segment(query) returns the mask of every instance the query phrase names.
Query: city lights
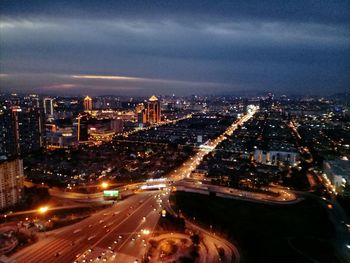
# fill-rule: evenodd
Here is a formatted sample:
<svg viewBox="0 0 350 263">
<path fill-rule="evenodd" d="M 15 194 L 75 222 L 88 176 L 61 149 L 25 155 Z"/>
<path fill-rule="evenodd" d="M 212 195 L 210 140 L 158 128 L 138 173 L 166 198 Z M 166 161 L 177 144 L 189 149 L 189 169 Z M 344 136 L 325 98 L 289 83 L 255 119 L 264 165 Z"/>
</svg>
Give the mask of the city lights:
<svg viewBox="0 0 350 263">
<path fill-rule="evenodd" d="M 0 262 L 96 263 L 223 262 L 241 263 L 270 262 L 350 262 L 350 142 L 350 106 L 349 73 L 350 64 L 349 1 L 263 1 L 258 0 L 216 1 L 87 1 L 25 1 L 1 1 L 0 35 L 0 106 Z"/>
</svg>

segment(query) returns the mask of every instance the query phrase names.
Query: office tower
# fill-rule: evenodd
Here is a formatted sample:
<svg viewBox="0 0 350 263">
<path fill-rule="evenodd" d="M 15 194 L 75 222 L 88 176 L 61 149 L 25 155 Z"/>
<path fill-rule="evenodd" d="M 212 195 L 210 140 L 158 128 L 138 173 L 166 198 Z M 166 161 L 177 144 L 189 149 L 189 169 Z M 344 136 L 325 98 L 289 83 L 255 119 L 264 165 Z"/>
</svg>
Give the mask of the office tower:
<svg viewBox="0 0 350 263">
<path fill-rule="evenodd" d="M 92 99 L 88 96 L 87 95 L 84 99 L 84 111 L 91 111 L 92 109 Z"/>
<path fill-rule="evenodd" d="M 140 103 L 136 105 L 135 110 L 136 115 L 138 124 L 141 126 L 147 122 L 147 115 L 146 110 L 144 104 L 145 103 Z"/>
<path fill-rule="evenodd" d="M 44 108 L 44 112 L 46 116 L 53 116 L 54 112 L 53 105 L 53 99 L 51 98 L 44 98 L 43 103 Z"/>
<path fill-rule="evenodd" d="M 22 108 L 18 106 L 13 106 L 10 108 L 4 108 L 0 110 L 0 129 L 1 133 L 0 150 L 0 154 L 4 159 L 16 156 L 23 156 L 40 149 L 44 146 L 44 126 L 42 113 L 40 108 L 35 108 L 31 107 L 27 108 Z"/>
<path fill-rule="evenodd" d="M 88 141 L 89 136 L 88 131 L 88 117 L 85 113 L 85 115 L 80 115 L 77 117 L 78 121 L 78 125 L 77 138 L 78 141 Z"/>
<path fill-rule="evenodd" d="M 15 160 L 0 161 L 0 209 L 12 206 L 19 202 L 23 194 L 23 161 L 19 159 L 13 159 Z"/>
<path fill-rule="evenodd" d="M 149 98 L 147 105 L 147 122 L 151 124 L 156 123 L 160 123 L 161 119 L 161 109 L 160 102 L 157 97 L 153 96 Z"/>
<path fill-rule="evenodd" d="M 8 107 L 4 107 L 0 109 L 0 159 L 6 159 L 9 157 L 14 156 L 16 152 L 16 148 L 14 128 L 14 123 L 12 119 L 12 111 Z"/>
<path fill-rule="evenodd" d="M 123 131 L 123 119 L 119 117 L 115 119 L 112 119 L 111 122 L 111 129 L 116 133 L 122 133 Z"/>
</svg>

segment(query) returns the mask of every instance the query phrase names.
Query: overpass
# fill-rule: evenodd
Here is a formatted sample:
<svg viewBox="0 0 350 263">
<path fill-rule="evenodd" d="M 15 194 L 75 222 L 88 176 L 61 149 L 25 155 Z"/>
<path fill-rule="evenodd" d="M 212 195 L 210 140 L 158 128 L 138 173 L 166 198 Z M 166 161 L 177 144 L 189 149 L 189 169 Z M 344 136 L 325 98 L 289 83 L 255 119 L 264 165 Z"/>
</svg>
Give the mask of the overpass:
<svg viewBox="0 0 350 263">
<path fill-rule="evenodd" d="M 292 192 L 288 190 L 283 188 L 279 188 L 271 186 L 260 189 L 267 192 L 271 192 L 271 194 L 246 191 L 237 189 L 226 187 L 208 184 L 201 181 L 197 181 L 195 182 L 182 180 L 173 184 L 174 188 L 174 191 L 179 191 L 197 193 L 207 195 L 212 195 L 224 198 L 228 198 L 247 201 L 255 202 L 259 203 L 280 204 L 293 204 L 298 202 L 302 200 L 302 199 L 298 197 Z"/>
</svg>

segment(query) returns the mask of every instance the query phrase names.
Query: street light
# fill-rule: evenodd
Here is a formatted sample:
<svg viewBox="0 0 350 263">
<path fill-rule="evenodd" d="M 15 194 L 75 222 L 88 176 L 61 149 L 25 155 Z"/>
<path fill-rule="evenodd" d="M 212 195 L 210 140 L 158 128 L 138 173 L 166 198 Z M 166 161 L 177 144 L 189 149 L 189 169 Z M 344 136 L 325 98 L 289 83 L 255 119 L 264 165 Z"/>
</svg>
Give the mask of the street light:
<svg viewBox="0 0 350 263">
<path fill-rule="evenodd" d="M 101 185 L 102 188 L 106 189 L 108 187 L 108 183 L 107 182 L 103 182 Z"/>
<path fill-rule="evenodd" d="M 150 234 L 150 230 L 146 229 L 145 229 L 141 231 L 143 232 L 142 233 L 145 235 L 149 235 Z"/>
<path fill-rule="evenodd" d="M 41 207 L 38 209 L 39 213 L 43 214 L 47 212 L 48 210 L 48 206 L 45 206 Z"/>
</svg>

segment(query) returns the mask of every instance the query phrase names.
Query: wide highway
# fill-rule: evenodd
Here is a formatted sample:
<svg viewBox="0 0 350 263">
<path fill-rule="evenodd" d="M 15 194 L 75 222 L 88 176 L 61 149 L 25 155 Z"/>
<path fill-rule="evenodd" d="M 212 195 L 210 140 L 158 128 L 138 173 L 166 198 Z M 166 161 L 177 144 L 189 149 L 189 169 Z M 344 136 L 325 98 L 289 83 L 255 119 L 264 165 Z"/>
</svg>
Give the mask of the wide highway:
<svg viewBox="0 0 350 263">
<path fill-rule="evenodd" d="M 111 207 L 103 210 L 76 224 L 46 233 L 41 240 L 25 248 L 10 257 L 20 263 L 35 263 L 48 262 L 52 263 L 73 262 L 96 262 L 100 261 L 107 262 L 130 262 L 141 261 L 142 257 L 146 250 L 146 246 L 148 239 L 151 235 L 159 219 L 163 200 L 165 202 L 168 198 L 168 192 L 162 191 L 151 191 L 138 193 L 124 200 L 117 203 Z"/>
</svg>

